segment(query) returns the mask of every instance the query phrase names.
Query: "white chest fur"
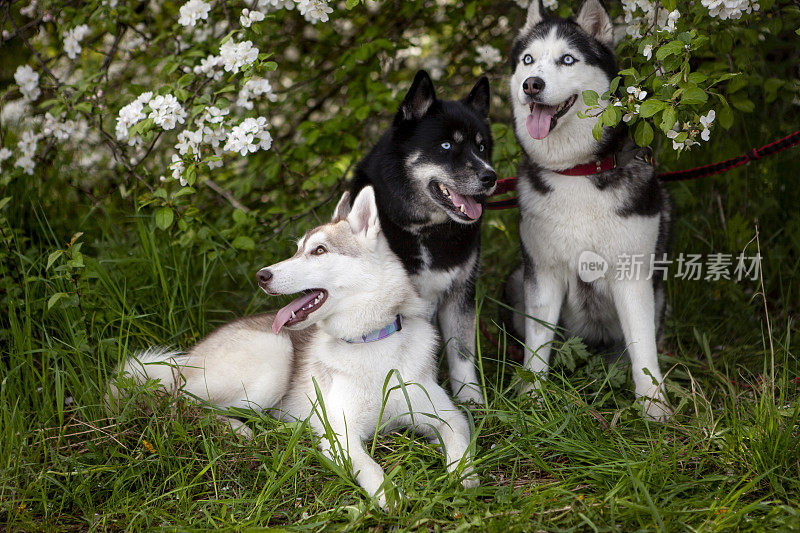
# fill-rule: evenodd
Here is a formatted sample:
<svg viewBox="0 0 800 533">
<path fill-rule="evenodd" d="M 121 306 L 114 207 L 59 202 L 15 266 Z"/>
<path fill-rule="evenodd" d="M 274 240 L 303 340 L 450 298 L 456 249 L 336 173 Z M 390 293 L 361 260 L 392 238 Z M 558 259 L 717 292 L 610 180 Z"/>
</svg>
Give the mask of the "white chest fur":
<svg viewBox="0 0 800 533">
<path fill-rule="evenodd" d="M 434 269 L 430 267 L 430 257 L 426 249 L 422 248 L 422 254 L 423 268 L 411 276 L 414 285 L 423 299 L 431 303 L 433 312 L 444 294 L 460 281 L 464 281 L 468 279 L 476 261 L 478 260 L 478 255 L 477 250 L 465 263 L 449 269 Z"/>
<path fill-rule="evenodd" d="M 519 191 L 521 214 L 520 235 L 534 261 L 536 268 L 548 268 L 571 274 L 577 271 L 579 256 L 585 251 L 591 251 L 603 257 L 612 269 L 624 256 L 643 255 L 643 259 L 648 265 L 658 237 L 660 215 L 650 216 L 620 216 L 618 212 L 624 201 L 622 194 L 626 191 L 609 187 L 602 190 L 597 188 L 592 181 L 584 177 L 567 176 L 545 171 L 542 177 L 551 190 L 545 194 L 535 190 L 527 180 L 519 180 Z"/>
</svg>

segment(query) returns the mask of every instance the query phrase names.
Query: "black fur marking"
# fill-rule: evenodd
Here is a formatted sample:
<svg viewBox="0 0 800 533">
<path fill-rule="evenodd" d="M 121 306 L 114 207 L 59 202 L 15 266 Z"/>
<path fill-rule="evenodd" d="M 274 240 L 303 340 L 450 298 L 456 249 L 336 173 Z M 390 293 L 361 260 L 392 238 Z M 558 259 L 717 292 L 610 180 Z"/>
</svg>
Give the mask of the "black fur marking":
<svg viewBox="0 0 800 533">
<path fill-rule="evenodd" d="M 526 154 L 524 159 L 521 162 L 518 171 L 519 178 L 527 179 L 535 190 L 542 195 L 548 194 L 552 189 L 541 177 L 540 173 L 542 169 L 539 166 L 532 162 Z"/>
</svg>

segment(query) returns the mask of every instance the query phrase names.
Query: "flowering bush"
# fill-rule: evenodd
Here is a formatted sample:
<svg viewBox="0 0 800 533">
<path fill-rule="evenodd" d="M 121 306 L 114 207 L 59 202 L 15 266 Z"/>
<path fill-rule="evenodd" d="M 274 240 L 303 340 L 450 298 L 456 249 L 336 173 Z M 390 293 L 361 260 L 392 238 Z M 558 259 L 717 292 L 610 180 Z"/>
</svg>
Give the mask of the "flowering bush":
<svg viewBox="0 0 800 533">
<path fill-rule="evenodd" d="M 5 4 L 2 22 L 5 79 L 2 86 L 0 165 L 5 196 L 26 180 L 50 184 L 38 200 L 59 203 L 65 198 L 64 185 L 100 204 L 109 202 L 152 213 L 159 229 L 174 231 L 183 245 L 208 237 L 207 224 L 213 221 L 239 248 L 255 248 L 254 239 L 240 237 L 243 229 L 253 230 L 259 220 L 275 228 L 329 199 L 347 170 L 374 141 L 416 69 L 427 68 L 446 96 L 454 96 L 484 70 L 494 81 L 493 113 L 502 172 L 511 172 L 519 154 L 510 132 L 503 80 L 507 74 L 504 57 L 527 2 L 456 1 L 383 3 L 357 0 L 336 3 L 326 0 L 189 1 L 181 2 L 97 0 L 82 2 L 33 1 Z M 620 74 L 607 95 L 583 94 L 604 126 L 626 123 L 639 145 L 658 144 L 679 152 L 713 139 L 717 128 L 730 129 L 739 120 L 778 101 L 796 107 L 798 95 L 796 31 L 800 23 L 800 9 L 790 0 L 703 0 L 694 2 L 625 0 L 610 6 L 619 33 Z M 570 2 L 547 0 L 545 6 L 567 16 L 577 7 Z M 232 225 L 219 199 L 241 212 Z"/>
</svg>

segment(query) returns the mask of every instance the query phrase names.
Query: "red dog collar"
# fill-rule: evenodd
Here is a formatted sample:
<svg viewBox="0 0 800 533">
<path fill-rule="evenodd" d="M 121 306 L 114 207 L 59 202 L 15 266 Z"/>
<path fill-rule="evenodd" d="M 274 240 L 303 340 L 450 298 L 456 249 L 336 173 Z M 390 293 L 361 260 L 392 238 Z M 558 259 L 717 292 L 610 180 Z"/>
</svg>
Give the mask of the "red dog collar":
<svg viewBox="0 0 800 533">
<path fill-rule="evenodd" d="M 604 159 L 585 164 L 578 165 L 568 169 L 558 171 L 554 171 L 559 174 L 571 176 L 584 176 L 591 175 L 610 170 L 616 167 L 616 159 L 614 154 Z"/>
</svg>

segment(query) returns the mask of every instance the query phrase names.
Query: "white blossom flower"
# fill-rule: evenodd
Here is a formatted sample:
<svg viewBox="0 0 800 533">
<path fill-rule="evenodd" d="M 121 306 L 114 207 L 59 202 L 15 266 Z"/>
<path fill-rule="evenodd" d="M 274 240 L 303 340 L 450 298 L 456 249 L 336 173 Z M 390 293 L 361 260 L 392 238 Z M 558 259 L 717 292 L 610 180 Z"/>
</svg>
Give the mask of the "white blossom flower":
<svg viewBox="0 0 800 533">
<path fill-rule="evenodd" d="M 2 163 L 12 156 L 12 151 L 5 147 L 1 147 L 3 148 L 0 148 L 0 170 L 2 170 Z"/>
<path fill-rule="evenodd" d="M 234 152 L 238 152 L 243 156 L 256 151 L 260 148 L 268 151 L 272 143 L 272 139 L 271 135 L 267 129 L 267 123 L 266 118 L 262 117 L 244 119 L 240 125 L 233 127 L 228 135 L 224 150 Z"/>
<path fill-rule="evenodd" d="M 221 59 L 219 56 L 209 55 L 193 68 L 193 72 L 196 74 L 204 74 L 208 77 L 217 81 L 222 78 L 223 72 L 217 68 L 221 65 Z"/>
<path fill-rule="evenodd" d="M 201 19 L 206 20 L 208 16 L 211 6 L 206 2 L 202 0 L 189 0 L 179 9 L 180 16 L 178 20 L 179 24 L 186 27 L 196 25 L 197 21 Z"/>
<path fill-rule="evenodd" d="M 709 15 L 713 17 L 717 17 L 723 20 L 733 20 L 741 18 L 743 13 L 750 13 L 754 11 L 758 11 L 760 8 L 759 3 L 748 0 L 701 0 L 701 4 L 709 10 Z"/>
<path fill-rule="evenodd" d="M 240 22 L 243 27 L 248 28 L 255 22 L 259 22 L 264 20 L 265 16 L 262 12 L 255 10 L 252 11 L 246 8 L 242 10 L 240 18 Z"/>
<path fill-rule="evenodd" d="M 438 54 L 431 54 L 423 60 L 423 67 L 430 75 L 433 80 L 437 81 L 443 77 L 446 71 L 447 64 L 444 58 Z"/>
<path fill-rule="evenodd" d="M 652 45 L 648 44 L 644 48 L 642 52 L 643 56 L 648 60 L 650 60 L 652 56 Z"/>
<path fill-rule="evenodd" d="M 666 21 L 665 25 L 661 26 L 662 28 L 671 33 L 675 31 L 675 25 L 676 21 L 680 18 L 680 12 L 676 9 L 671 12 L 667 14 Z"/>
<path fill-rule="evenodd" d="M 253 109 L 253 104 L 251 100 L 254 97 L 258 97 L 264 95 L 266 99 L 272 102 L 277 101 L 277 96 L 273 91 L 271 83 L 266 79 L 259 77 L 254 77 L 247 81 L 239 92 L 236 105 L 246 109 Z"/>
<path fill-rule="evenodd" d="M 226 108 L 225 109 L 221 109 L 215 106 L 209 106 L 205 111 L 204 120 L 210 123 L 215 124 L 222 123 L 224 117 L 230 113 L 230 110 Z"/>
<path fill-rule="evenodd" d="M 172 175 L 173 179 L 179 180 L 182 186 L 186 186 L 188 183 L 183 176 L 183 172 L 185 171 L 185 166 L 180 156 L 176 154 L 172 154 L 172 162 L 168 168 L 172 171 Z"/>
<path fill-rule="evenodd" d="M 679 126 L 678 122 L 676 122 L 672 129 L 666 133 L 666 136 L 673 141 L 672 142 L 673 150 L 678 151 L 691 148 L 692 146 L 700 144 L 688 137 L 682 142 L 676 141 L 676 139 L 682 132 Z"/>
<path fill-rule="evenodd" d="M 281 9 L 292 10 L 295 8 L 295 0 L 257 0 L 256 7 L 261 10 L 276 11 Z"/>
<path fill-rule="evenodd" d="M 633 86 L 629 86 L 627 89 L 627 92 L 632 95 L 639 100 L 643 100 L 647 97 L 647 92 L 637 87 Z"/>
<path fill-rule="evenodd" d="M 328 15 L 334 11 L 328 4 L 328 0 L 295 0 L 299 12 L 306 20 L 312 24 L 316 24 L 318 22 L 327 22 L 329 19 Z"/>
<path fill-rule="evenodd" d="M 147 117 L 143 112 L 144 104 L 137 99 L 120 109 L 116 124 L 115 132 L 118 140 L 128 140 L 130 145 L 136 144 L 134 140 L 129 138 L 128 129 L 135 124 Z"/>
<path fill-rule="evenodd" d="M 485 64 L 489 68 L 501 61 L 501 55 L 499 50 L 490 45 L 484 45 L 476 48 L 478 55 L 476 62 Z"/>
<path fill-rule="evenodd" d="M 26 6 L 19 9 L 19 13 L 29 18 L 33 18 L 36 16 L 36 12 L 38 8 L 38 0 L 33 0 Z"/>
<path fill-rule="evenodd" d="M 47 112 L 44 117 L 44 123 L 42 129 L 42 133 L 46 136 L 52 136 L 61 141 L 64 141 L 68 139 L 74 130 L 74 121 L 68 121 L 62 122 L 51 115 L 51 113 Z"/>
<path fill-rule="evenodd" d="M 64 50 L 70 59 L 74 59 L 81 53 L 82 49 L 80 43 L 90 32 L 88 25 L 82 24 L 66 31 L 63 35 L 64 45 Z"/>
<path fill-rule="evenodd" d="M 186 129 L 179 133 L 177 138 L 179 142 L 175 146 L 181 155 L 187 155 L 191 149 L 191 151 L 195 158 L 195 159 L 200 160 L 200 145 L 203 140 L 203 128 L 194 131 Z"/>
<path fill-rule="evenodd" d="M 165 130 L 169 130 L 174 129 L 176 122 L 183 124 L 186 116 L 186 112 L 175 97 L 170 94 L 163 96 L 156 96 L 150 100 L 149 105 L 152 110 L 148 117 L 153 119 L 155 124 L 160 126 Z"/>
<path fill-rule="evenodd" d="M 0 108 L 0 124 L 4 125 L 18 123 L 25 117 L 28 117 L 31 113 L 30 105 L 28 99 L 24 97 L 4 103 Z"/>
<path fill-rule="evenodd" d="M 710 127 L 713 122 L 715 118 L 715 110 L 712 109 L 704 116 L 699 117 L 699 120 L 702 126 L 701 139 L 705 141 L 708 141 L 710 137 Z"/>
<path fill-rule="evenodd" d="M 17 144 L 17 150 L 19 154 L 15 162 L 15 166 L 22 168 L 25 173 L 32 175 L 35 167 L 35 162 L 33 158 L 35 156 L 37 145 L 40 135 L 36 134 L 29 130 L 25 130 L 22 134 Z"/>
<path fill-rule="evenodd" d="M 34 101 L 40 96 L 41 92 L 39 88 L 39 74 L 28 65 L 21 65 L 15 70 L 14 78 L 23 96 L 26 101 Z"/>
<path fill-rule="evenodd" d="M 639 104 L 635 104 L 634 110 L 631 112 L 625 113 L 622 118 L 623 121 L 627 123 L 631 121 L 634 116 L 638 115 L 640 110 L 640 106 Z"/>
<path fill-rule="evenodd" d="M 259 50 L 249 40 L 238 43 L 230 39 L 220 47 L 220 58 L 224 66 L 224 70 L 228 72 L 237 73 L 241 67 L 254 62 L 258 57 Z"/>
</svg>

